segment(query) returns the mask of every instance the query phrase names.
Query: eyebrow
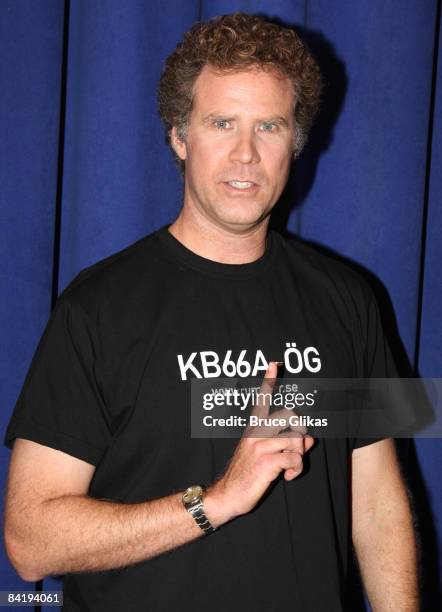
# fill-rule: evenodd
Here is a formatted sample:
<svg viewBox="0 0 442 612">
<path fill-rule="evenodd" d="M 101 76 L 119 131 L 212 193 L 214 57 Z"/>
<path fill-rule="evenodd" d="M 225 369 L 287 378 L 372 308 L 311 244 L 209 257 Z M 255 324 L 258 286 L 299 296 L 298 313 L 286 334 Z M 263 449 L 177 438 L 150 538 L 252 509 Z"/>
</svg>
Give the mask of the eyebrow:
<svg viewBox="0 0 442 612">
<path fill-rule="evenodd" d="M 222 119 L 228 121 L 239 119 L 237 115 L 230 115 L 219 112 L 214 112 L 207 115 L 202 119 L 202 123 L 205 124 L 211 123 L 212 121 Z M 256 121 L 262 123 L 274 123 L 288 127 L 289 124 L 287 119 L 285 117 L 279 116 L 280 117 L 261 118 Z"/>
</svg>

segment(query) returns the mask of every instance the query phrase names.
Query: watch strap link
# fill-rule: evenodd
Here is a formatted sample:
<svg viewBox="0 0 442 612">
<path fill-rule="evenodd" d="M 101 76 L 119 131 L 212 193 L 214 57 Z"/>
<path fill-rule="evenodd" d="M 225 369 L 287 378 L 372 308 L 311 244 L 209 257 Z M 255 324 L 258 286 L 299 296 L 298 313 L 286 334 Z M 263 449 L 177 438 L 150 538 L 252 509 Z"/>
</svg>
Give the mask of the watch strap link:
<svg viewBox="0 0 442 612">
<path fill-rule="evenodd" d="M 189 513 L 191 514 L 198 525 L 206 534 L 210 534 L 216 530 L 216 528 L 212 526 L 204 512 L 203 505 L 202 501 L 200 500 L 188 508 Z"/>
</svg>

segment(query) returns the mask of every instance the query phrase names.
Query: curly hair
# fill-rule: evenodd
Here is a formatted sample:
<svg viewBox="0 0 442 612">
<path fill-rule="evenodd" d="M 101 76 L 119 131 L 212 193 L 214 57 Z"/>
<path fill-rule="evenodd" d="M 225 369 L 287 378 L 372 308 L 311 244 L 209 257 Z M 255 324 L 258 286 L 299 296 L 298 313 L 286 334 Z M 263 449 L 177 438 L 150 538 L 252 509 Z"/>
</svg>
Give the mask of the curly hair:
<svg viewBox="0 0 442 612">
<path fill-rule="evenodd" d="M 204 23 L 198 21 L 184 36 L 183 41 L 178 44 L 175 50 L 167 59 L 160 80 L 158 91 L 159 113 L 164 123 L 169 144 L 172 127 L 176 126 L 178 137 L 184 141 L 186 137 L 188 121 L 192 109 L 193 87 L 198 76 L 205 65 L 209 65 L 218 71 L 239 71 L 257 68 L 288 78 L 292 84 L 295 96 L 293 158 L 297 158 L 302 150 L 315 117 L 318 111 L 323 87 L 323 81 L 319 68 L 308 47 L 293 30 L 245 13 L 235 13 L 214 18 Z M 177 162 L 181 170 L 184 171 L 184 162 L 177 157 Z"/>
</svg>

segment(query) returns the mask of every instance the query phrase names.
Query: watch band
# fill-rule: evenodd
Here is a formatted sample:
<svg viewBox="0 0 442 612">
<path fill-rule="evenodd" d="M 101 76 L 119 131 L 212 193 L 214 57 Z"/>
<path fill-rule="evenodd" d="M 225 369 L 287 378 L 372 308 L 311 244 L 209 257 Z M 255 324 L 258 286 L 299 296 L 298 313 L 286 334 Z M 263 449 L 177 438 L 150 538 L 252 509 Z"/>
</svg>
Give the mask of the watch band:
<svg viewBox="0 0 442 612">
<path fill-rule="evenodd" d="M 188 508 L 189 513 L 191 514 L 198 525 L 206 534 L 209 534 L 216 530 L 216 528 L 212 526 L 206 515 L 205 516 L 202 500 L 200 500 Z"/>
<path fill-rule="evenodd" d="M 203 494 L 206 488 L 202 485 L 195 485 L 188 488 L 184 493 L 182 498 L 182 502 L 187 511 L 191 514 L 197 524 L 205 534 L 210 534 L 217 529 L 211 524 L 204 511 L 203 500 Z"/>
</svg>

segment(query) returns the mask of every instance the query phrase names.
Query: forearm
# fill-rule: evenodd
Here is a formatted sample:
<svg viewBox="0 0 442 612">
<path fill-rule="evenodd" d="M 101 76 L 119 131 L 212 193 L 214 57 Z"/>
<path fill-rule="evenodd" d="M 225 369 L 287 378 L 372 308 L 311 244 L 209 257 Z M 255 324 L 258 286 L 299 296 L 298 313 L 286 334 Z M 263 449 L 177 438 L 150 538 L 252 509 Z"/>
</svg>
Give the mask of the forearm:
<svg viewBox="0 0 442 612">
<path fill-rule="evenodd" d="M 363 581 L 373 612 L 419 612 L 417 553 L 417 538 L 413 523 L 412 511 L 404 489 L 401 496 L 397 497 L 394 504 L 381 504 L 370 512 L 360 524 L 357 531 L 353 531 L 353 541 Z"/>
<path fill-rule="evenodd" d="M 15 542 L 17 564 L 22 568 L 25 579 L 36 580 L 48 575 L 106 570 L 129 565 L 154 557 L 203 536 L 203 532 L 183 506 L 180 493 L 156 500 L 134 504 L 124 504 L 95 499 L 85 496 L 66 496 L 42 502 L 33 512 Z M 217 509 L 217 503 L 213 496 L 208 495 L 205 504 L 207 514 L 217 526 L 223 521 Z"/>
</svg>

